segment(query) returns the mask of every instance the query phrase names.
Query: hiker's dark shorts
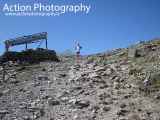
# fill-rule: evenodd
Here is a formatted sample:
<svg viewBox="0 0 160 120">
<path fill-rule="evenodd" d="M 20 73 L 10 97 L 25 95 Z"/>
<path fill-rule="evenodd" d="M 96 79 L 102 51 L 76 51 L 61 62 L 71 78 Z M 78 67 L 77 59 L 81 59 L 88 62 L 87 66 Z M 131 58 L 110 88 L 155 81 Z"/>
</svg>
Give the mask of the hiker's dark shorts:
<svg viewBox="0 0 160 120">
<path fill-rule="evenodd" d="M 77 55 L 81 54 L 79 53 L 81 52 L 76 52 Z"/>
</svg>

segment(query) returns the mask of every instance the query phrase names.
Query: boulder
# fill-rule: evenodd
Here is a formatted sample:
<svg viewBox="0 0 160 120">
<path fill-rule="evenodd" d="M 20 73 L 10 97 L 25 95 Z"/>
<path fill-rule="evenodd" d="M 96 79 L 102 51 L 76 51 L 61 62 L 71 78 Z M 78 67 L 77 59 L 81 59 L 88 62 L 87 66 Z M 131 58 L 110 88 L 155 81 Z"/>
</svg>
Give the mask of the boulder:
<svg viewBox="0 0 160 120">
<path fill-rule="evenodd" d="M 82 109 L 88 107 L 90 105 L 90 101 L 86 100 L 79 100 L 73 99 L 68 102 L 70 103 L 75 107 L 79 109 Z"/>
<path fill-rule="evenodd" d="M 160 81 L 160 72 L 156 72 L 156 73 L 151 74 L 149 78 L 150 78 L 151 81 Z"/>
<path fill-rule="evenodd" d="M 100 78 L 102 77 L 95 72 L 89 74 L 89 78 Z"/>
<path fill-rule="evenodd" d="M 125 103 L 121 103 L 120 106 L 120 108 L 125 108 L 127 105 Z"/>
<path fill-rule="evenodd" d="M 138 57 L 137 50 L 136 48 L 130 48 L 128 51 L 128 56 L 129 58 L 133 58 Z"/>
<path fill-rule="evenodd" d="M 111 107 L 107 106 L 109 107 L 105 106 L 103 107 L 103 111 L 107 112 L 111 110 Z"/>
<path fill-rule="evenodd" d="M 135 113 L 131 114 L 128 116 L 128 119 L 130 120 L 141 120 L 141 119 L 138 114 L 133 114 Z"/>
<path fill-rule="evenodd" d="M 128 114 L 129 111 L 125 109 L 120 109 L 119 111 L 118 109 L 117 115 L 120 116 L 125 116 L 127 112 Z"/>
<path fill-rule="evenodd" d="M 91 104 L 89 103 L 91 102 L 82 100 L 80 101 L 76 101 L 75 105 L 79 108 L 81 109 L 89 106 Z"/>
<path fill-rule="evenodd" d="M 10 112 L 7 110 L 0 110 L 0 114 L 8 114 Z"/>
<path fill-rule="evenodd" d="M 60 101 L 57 100 L 53 98 L 49 98 L 51 99 L 48 99 L 48 104 L 52 106 L 59 105 L 60 105 Z"/>
</svg>

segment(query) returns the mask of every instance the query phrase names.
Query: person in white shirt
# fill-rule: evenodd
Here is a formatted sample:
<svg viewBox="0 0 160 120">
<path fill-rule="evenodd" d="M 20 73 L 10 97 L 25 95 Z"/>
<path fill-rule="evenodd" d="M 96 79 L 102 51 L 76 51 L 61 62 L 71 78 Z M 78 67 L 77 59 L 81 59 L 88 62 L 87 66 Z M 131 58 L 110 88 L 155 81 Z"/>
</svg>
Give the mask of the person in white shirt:
<svg viewBox="0 0 160 120">
<path fill-rule="evenodd" d="M 80 42 L 76 42 L 75 49 L 76 54 L 76 58 L 77 64 L 79 62 L 80 58 L 80 51 L 82 48 L 79 43 Z"/>
</svg>

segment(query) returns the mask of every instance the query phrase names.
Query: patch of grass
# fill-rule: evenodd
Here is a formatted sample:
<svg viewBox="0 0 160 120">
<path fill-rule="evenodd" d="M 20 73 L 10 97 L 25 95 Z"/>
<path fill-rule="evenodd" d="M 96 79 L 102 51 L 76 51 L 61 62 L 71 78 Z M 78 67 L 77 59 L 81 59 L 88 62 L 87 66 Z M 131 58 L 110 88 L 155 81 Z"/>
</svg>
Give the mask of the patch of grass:
<svg viewBox="0 0 160 120">
<path fill-rule="evenodd" d="M 160 88 L 160 80 L 156 80 L 153 82 L 153 86 L 156 88 Z"/>
</svg>

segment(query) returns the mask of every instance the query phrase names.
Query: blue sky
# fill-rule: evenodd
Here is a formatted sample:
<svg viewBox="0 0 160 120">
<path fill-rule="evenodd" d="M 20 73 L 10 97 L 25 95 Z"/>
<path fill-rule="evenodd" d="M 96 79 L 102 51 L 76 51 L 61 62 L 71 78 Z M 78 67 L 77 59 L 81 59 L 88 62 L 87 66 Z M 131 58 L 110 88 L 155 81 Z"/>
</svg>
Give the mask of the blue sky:
<svg viewBox="0 0 160 120">
<path fill-rule="evenodd" d="M 7 17 L 3 15 L 2 8 L 5 3 L 11 3 L 13 4 L 18 2 L 23 4 L 23 0 L 6 0 L 4 1 L 0 0 L 0 54 L 4 52 L 4 46 L 3 41 L 10 38 L 13 38 L 25 35 L 28 35 L 40 32 L 48 32 L 48 36 L 49 48 L 61 52 L 67 49 L 73 49 L 74 44 L 74 40 L 78 40 L 83 47 L 82 54 L 89 54 L 101 52 L 115 48 L 122 48 L 135 43 L 140 40 L 148 40 L 160 37 L 160 0 L 85 0 L 87 1 L 81 0 L 38 0 L 43 3 L 64 4 L 74 4 L 83 3 L 91 6 L 91 10 L 89 14 L 79 13 L 78 14 L 70 13 L 64 14 L 60 16 L 50 17 Z M 27 0 L 26 3 L 30 4 L 35 2 L 35 0 Z M 19 46 L 10 49 L 14 50 L 18 50 L 23 48 Z M 32 45 L 28 46 L 32 48 Z"/>
</svg>

